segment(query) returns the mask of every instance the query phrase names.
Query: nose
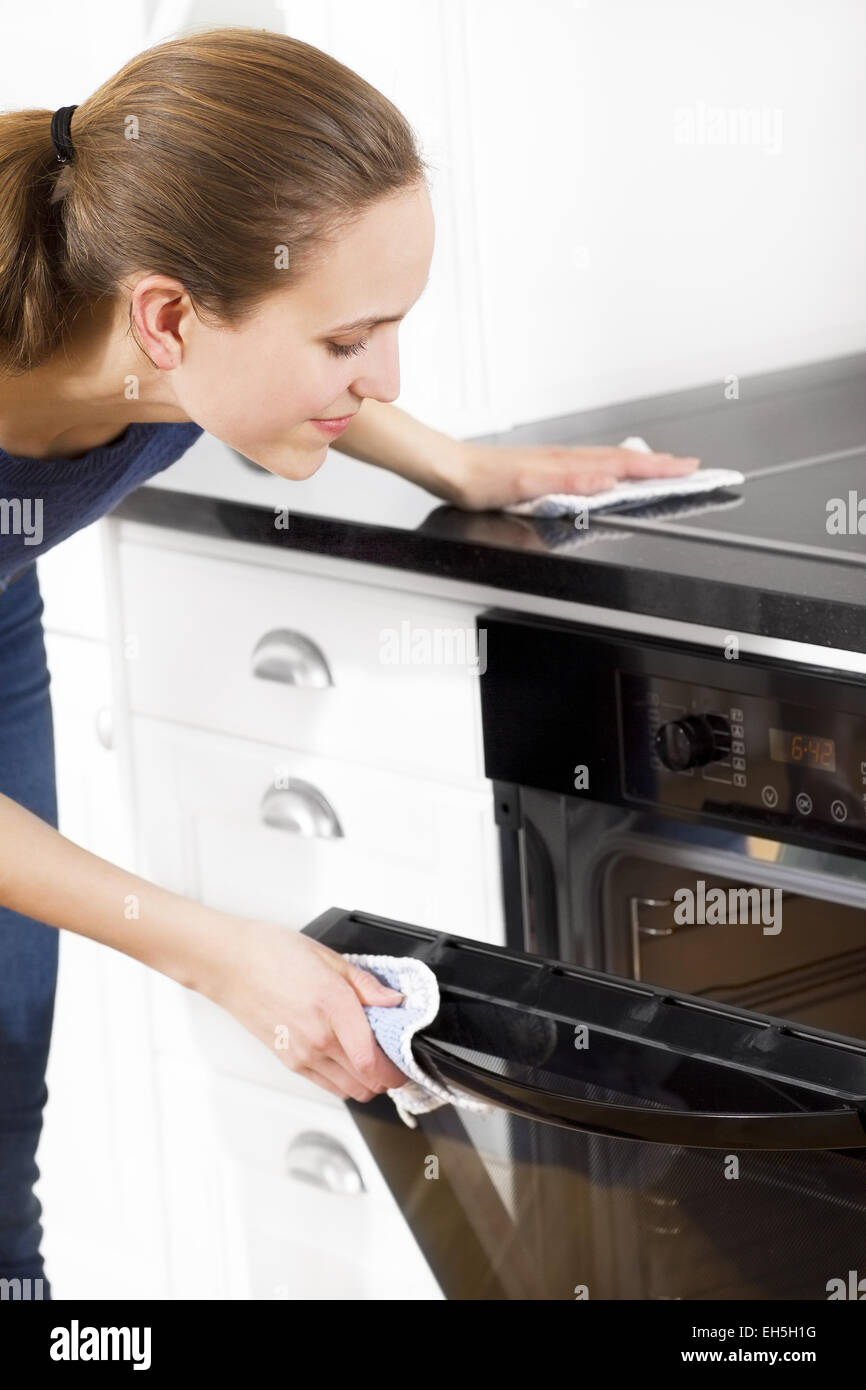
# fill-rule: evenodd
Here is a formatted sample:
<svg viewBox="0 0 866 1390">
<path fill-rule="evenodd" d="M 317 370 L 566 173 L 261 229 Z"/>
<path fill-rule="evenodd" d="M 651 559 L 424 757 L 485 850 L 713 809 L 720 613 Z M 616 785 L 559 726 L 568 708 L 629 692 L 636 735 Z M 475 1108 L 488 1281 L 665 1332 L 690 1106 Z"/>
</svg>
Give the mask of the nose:
<svg viewBox="0 0 866 1390">
<path fill-rule="evenodd" d="M 400 395 L 400 366 L 396 329 L 392 334 L 382 334 L 365 355 L 364 372 L 355 379 L 350 388 L 358 397 L 375 399 L 385 403 L 393 402 Z"/>
</svg>

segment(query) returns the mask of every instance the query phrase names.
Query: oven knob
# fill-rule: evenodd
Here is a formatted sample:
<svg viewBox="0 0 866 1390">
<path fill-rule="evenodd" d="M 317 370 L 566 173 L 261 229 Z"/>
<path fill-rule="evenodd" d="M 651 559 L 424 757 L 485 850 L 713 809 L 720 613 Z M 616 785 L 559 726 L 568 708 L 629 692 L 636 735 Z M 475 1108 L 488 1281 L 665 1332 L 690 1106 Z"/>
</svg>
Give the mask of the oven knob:
<svg viewBox="0 0 866 1390">
<path fill-rule="evenodd" d="M 724 758 L 730 753 L 730 727 L 727 721 L 720 716 L 692 715 L 662 724 L 655 737 L 655 747 L 657 754 L 664 766 L 675 771 L 682 771 Z"/>
</svg>

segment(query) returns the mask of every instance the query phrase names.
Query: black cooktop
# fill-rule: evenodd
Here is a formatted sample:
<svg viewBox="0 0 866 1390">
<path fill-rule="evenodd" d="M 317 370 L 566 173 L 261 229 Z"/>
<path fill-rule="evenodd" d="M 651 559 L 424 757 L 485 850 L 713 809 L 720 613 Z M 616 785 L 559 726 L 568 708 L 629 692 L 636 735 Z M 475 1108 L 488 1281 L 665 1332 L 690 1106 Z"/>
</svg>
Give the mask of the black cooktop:
<svg viewBox="0 0 866 1390">
<path fill-rule="evenodd" d="M 866 564 L 866 446 L 842 452 L 751 471 L 742 486 L 667 506 L 604 513 L 597 519 L 605 526 L 643 520 L 644 528 L 709 542 L 722 542 L 736 547 L 807 555 L 833 563 Z"/>
</svg>

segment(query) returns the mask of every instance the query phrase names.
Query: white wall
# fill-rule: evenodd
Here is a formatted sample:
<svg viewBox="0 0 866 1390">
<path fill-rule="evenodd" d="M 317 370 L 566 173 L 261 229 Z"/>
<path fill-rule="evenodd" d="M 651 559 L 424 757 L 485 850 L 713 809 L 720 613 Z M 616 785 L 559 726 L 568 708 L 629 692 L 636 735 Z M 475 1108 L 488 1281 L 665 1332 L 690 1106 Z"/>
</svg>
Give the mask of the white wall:
<svg viewBox="0 0 866 1390">
<path fill-rule="evenodd" d="M 318 43 L 374 81 L 406 111 L 439 168 L 435 189 L 439 233 L 434 282 L 404 325 L 404 406 L 444 428 L 468 433 L 853 351 L 866 346 L 866 182 L 860 141 L 866 125 L 866 93 L 860 72 L 866 44 L 866 6 L 855 0 L 542 0 L 367 0 L 285 5 L 288 30 Z"/>
<path fill-rule="evenodd" d="M 580 6 L 561 0 L 534 7 L 474 0 L 464 7 L 473 79 L 472 121 L 477 217 L 481 239 L 485 345 L 489 348 L 492 409 L 507 408 L 518 421 L 858 350 L 864 345 L 866 199 L 860 141 L 866 122 L 866 94 L 858 68 L 866 43 L 866 10 L 858 0 L 729 0 L 598 1 Z M 740 110 L 757 113 L 759 142 L 737 143 Z"/>
</svg>

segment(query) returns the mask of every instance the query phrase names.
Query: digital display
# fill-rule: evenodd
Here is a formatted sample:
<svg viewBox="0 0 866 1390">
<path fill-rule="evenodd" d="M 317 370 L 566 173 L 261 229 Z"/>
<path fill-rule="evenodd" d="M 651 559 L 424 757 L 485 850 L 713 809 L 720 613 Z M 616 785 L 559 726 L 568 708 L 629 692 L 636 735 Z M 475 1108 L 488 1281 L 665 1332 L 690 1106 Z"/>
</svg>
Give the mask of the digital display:
<svg viewBox="0 0 866 1390">
<path fill-rule="evenodd" d="M 770 728 L 769 733 L 770 756 L 774 761 L 830 771 L 836 771 L 836 748 L 834 739 L 809 734 L 786 731 Z"/>
</svg>

